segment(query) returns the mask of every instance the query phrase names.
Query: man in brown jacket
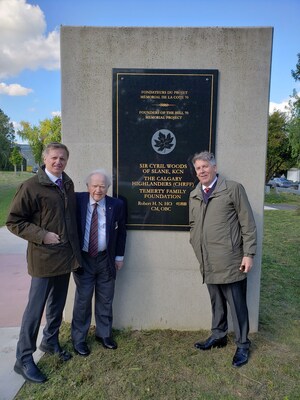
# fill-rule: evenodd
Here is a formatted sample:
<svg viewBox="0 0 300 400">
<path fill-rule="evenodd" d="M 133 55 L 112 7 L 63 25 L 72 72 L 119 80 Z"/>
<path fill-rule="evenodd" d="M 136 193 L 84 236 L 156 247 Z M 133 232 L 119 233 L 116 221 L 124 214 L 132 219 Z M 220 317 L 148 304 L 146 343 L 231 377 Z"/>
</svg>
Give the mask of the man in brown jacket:
<svg viewBox="0 0 300 400">
<path fill-rule="evenodd" d="M 71 354 L 61 348 L 58 338 L 69 283 L 70 273 L 77 268 L 80 260 L 80 249 L 77 236 L 74 186 L 72 180 L 63 172 L 67 164 L 69 152 L 66 146 L 60 143 L 50 143 L 44 150 L 44 165 L 35 176 L 22 183 L 13 200 L 6 225 L 11 232 L 28 241 L 27 258 L 29 275 L 32 277 L 28 303 L 24 312 L 16 354 L 15 372 L 22 375 L 25 380 L 37 383 L 42 383 L 47 379 L 34 362 L 32 355 L 35 351 L 37 338 L 43 313 L 46 305 L 46 325 L 43 331 L 43 338 L 39 348 L 44 352 L 57 355 L 64 361 L 71 359 Z"/>
<path fill-rule="evenodd" d="M 195 342 L 195 347 L 201 350 L 206 350 L 216 347 L 223 347 L 227 345 L 227 333 L 228 329 L 227 314 L 227 301 L 230 306 L 235 334 L 237 349 L 232 362 L 233 367 L 240 367 L 248 362 L 250 342 L 248 338 L 249 328 L 248 310 L 246 301 L 247 273 L 251 270 L 256 249 L 256 228 L 251 208 L 245 191 L 242 185 L 236 182 L 227 180 L 218 175 L 214 155 L 206 151 L 193 156 L 193 164 L 200 183 L 190 194 L 190 241 L 199 262 L 203 280 L 207 285 L 210 296 L 212 309 L 212 335 L 204 342 Z"/>
</svg>

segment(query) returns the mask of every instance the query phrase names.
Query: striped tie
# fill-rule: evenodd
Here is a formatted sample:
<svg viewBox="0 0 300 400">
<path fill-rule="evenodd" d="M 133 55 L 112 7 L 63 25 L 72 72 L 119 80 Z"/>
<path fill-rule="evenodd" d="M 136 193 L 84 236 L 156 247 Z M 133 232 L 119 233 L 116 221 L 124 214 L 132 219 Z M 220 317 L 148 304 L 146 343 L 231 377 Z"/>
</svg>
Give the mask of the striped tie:
<svg viewBox="0 0 300 400">
<path fill-rule="evenodd" d="M 94 209 L 92 214 L 90 231 L 88 252 L 91 257 L 96 257 L 98 253 L 98 215 L 97 208 L 98 204 L 96 202 L 94 205 Z"/>
</svg>

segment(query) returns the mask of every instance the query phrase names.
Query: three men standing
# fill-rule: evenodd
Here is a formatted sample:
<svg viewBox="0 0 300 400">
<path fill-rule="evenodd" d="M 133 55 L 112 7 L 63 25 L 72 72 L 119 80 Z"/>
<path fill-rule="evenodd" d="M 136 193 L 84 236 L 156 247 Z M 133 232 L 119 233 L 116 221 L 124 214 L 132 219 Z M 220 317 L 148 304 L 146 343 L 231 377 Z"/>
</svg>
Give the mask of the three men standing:
<svg viewBox="0 0 300 400">
<path fill-rule="evenodd" d="M 61 348 L 58 339 L 71 271 L 75 271 L 76 290 L 71 333 L 75 352 L 83 357 L 91 354 L 86 340 L 91 321 L 92 298 L 95 291 L 96 338 L 105 348 L 114 349 L 118 347 L 112 337 L 112 305 L 114 294 L 116 271 L 122 268 L 126 239 L 126 225 L 125 206 L 121 200 L 107 196 L 110 180 L 104 170 L 97 170 L 89 174 L 86 182 L 88 191 L 75 194 L 73 182 L 64 172 L 69 156 L 68 148 L 60 143 L 50 143 L 44 151 L 44 167 L 39 169 L 37 175 L 24 182 L 15 195 L 7 221 L 7 227 L 11 232 L 28 241 L 28 272 L 32 277 L 28 303 L 23 316 L 14 369 L 28 381 L 40 383 L 47 379 L 33 361 L 32 355 L 36 349 L 37 337 L 44 309 L 46 306 L 46 323 L 40 348 L 44 352 L 57 355 L 66 362 L 72 355 Z M 243 186 L 236 182 L 227 180 L 217 174 L 216 162 L 212 153 L 202 152 L 194 156 L 193 162 L 199 183 L 190 195 L 190 241 L 200 264 L 203 280 L 207 285 L 211 300 L 212 312 L 212 335 L 204 342 L 195 342 L 195 347 L 202 350 L 226 346 L 228 326 L 227 315 L 227 301 L 231 309 L 237 348 L 232 364 L 238 367 L 248 362 L 250 342 L 248 338 L 249 324 L 246 296 L 247 283 L 246 274 L 251 270 L 256 249 L 256 229 L 252 211 Z"/>
<path fill-rule="evenodd" d="M 251 208 L 245 191 L 242 185 L 236 182 L 225 179 L 217 174 L 216 162 L 213 154 L 205 151 L 195 155 L 192 161 L 200 184 L 190 193 L 189 217 L 190 221 L 190 242 L 198 259 L 203 280 L 207 285 L 210 296 L 212 309 L 212 335 L 204 342 L 198 342 L 194 344 L 197 349 L 206 350 L 216 347 L 223 347 L 227 345 L 227 333 L 228 329 L 227 312 L 227 301 L 231 309 L 237 349 L 232 362 L 233 366 L 238 367 L 248 363 L 250 342 L 248 338 L 249 328 L 248 310 L 246 301 L 247 273 L 251 270 L 256 249 L 256 227 Z"/>
</svg>

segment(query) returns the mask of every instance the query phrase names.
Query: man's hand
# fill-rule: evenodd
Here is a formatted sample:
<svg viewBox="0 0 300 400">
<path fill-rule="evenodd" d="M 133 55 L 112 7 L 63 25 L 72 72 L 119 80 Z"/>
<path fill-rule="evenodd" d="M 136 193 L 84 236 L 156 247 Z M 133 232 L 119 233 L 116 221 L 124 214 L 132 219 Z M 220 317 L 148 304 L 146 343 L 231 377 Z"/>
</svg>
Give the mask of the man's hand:
<svg viewBox="0 0 300 400">
<path fill-rule="evenodd" d="M 250 271 L 253 265 L 253 259 L 252 257 L 244 256 L 242 260 L 242 262 L 240 268 L 239 268 L 241 272 L 248 273 Z"/>
<path fill-rule="evenodd" d="M 45 236 L 44 235 L 43 243 L 46 244 L 59 244 L 60 242 L 60 236 L 53 232 L 47 232 Z"/>
<path fill-rule="evenodd" d="M 80 266 L 75 270 L 73 272 L 74 274 L 79 275 L 83 275 L 84 273 L 84 268 L 81 266 Z"/>
<path fill-rule="evenodd" d="M 119 270 L 123 267 L 123 263 L 125 262 L 121 261 L 115 261 L 115 267 L 117 271 Z"/>
</svg>

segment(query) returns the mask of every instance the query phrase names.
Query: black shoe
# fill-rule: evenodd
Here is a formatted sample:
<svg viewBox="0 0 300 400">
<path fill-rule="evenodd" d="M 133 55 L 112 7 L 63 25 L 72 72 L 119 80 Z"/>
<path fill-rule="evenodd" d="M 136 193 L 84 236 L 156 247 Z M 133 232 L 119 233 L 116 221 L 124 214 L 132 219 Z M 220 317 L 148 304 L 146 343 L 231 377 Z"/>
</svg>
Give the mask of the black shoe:
<svg viewBox="0 0 300 400">
<path fill-rule="evenodd" d="M 227 336 L 217 339 L 211 336 L 204 342 L 197 342 L 193 345 L 198 349 L 203 350 L 208 350 L 212 348 L 221 348 L 226 346 L 227 344 Z"/>
<path fill-rule="evenodd" d="M 37 383 L 42 383 L 46 381 L 47 380 L 46 376 L 42 373 L 33 360 L 22 362 L 21 360 L 17 360 L 14 366 L 14 371 L 19 374 L 22 375 L 25 380 L 30 382 Z"/>
<path fill-rule="evenodd" d="M 235 367 L 240 367 L 244 365 L 248 362 L 249 354 L 249 349 L 243 348 L 237 348 L 237 349 L 233 358 L 232 365 Z"/>
<path fill-rule="evenodd" d="M 81 356 L 88 356 L 90 354 L 90 350 L 86 342 L 82 342 L 75 345 L 75 343 L 73 346 L 75 353 Z"/>
<path fill-rule="evenodd" d="M 71 353 L 70 353 L 67 351 L 62 349 L 58 343 L 55 345 L 48 345 L 42 342 L 39 347 L 40 350 L 48 354 L 57 355 L 58 355 L 61 360 L 63 361 L 67 361 L 71 359 L 72 357 Z"/>
<path fill-rule="evenodd" d="M 108 349 L 117 349 L 117 343 L 113 341 L 114 340 L 110 337 L 106 337 L 104 338 L 96 336 L 95 339 L 100 342 L 103 346 L 104 347 Z"/>
</svg>

